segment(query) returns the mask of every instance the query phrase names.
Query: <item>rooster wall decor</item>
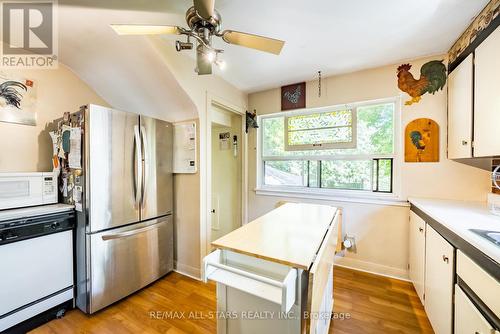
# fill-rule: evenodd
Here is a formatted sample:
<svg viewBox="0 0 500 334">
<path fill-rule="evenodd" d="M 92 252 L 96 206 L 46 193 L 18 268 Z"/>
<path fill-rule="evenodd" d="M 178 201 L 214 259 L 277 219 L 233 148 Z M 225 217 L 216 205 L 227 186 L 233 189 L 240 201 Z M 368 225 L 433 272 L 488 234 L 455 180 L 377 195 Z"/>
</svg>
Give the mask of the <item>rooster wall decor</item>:
<svg viewBox="0 0 500 334">
<path fill-rule="evenodd" d="M 420 118 L 412 121 L 408 124 L 405 130 L 405 162 L 439 162 L 439 125 L 434 120 L 426 118 Z"/>
<path fill-rule="evenodd" d="M 438 91 L 443 89 L 447 79 L 447 72 L 446 67 L 443 62 L 443 60 L 436 60 L 425 63 L 420 70 L 420 79 L 415 79 L 410 71 L 412 65 L 408 64 L 402 64 L 397 69 L 398 85 L 399 89 L 408 94 L 413 98 L 405 102 L 405 105 L 412 105 L 413 103 L 417 103 L 421 100 L 421 96 L 427 93 L 435 94 Z"/>
<path fill-rule="evenodd" d="M 33 80 L 25 78 L 13 77 L 11 75 L 4 73 L 0 73 L 0 122 L 4 122 L 31 125 L 36 125 L 36 82 Z"/>
</svg>

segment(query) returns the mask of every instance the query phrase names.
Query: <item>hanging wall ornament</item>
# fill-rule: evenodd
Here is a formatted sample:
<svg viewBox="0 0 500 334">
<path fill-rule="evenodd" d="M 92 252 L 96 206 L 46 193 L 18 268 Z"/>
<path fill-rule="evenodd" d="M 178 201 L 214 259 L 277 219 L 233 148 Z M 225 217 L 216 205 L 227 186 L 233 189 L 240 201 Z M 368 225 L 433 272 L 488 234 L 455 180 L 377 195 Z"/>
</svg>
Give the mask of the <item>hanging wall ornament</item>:
<svg viewBox="0 0 500 334">
<path fill-rule="evenodd" d="M 408 64 L 402 64 L 397 68 L 398 88 L 409 95 L 412 99 L 405 102 L 405 105 L 412 105 L 413 103 L 417 103 L 421 100 L 421 96 L 427 93 L 435 94 L 438 91 L 443 89 L 447 79 L 447 72 L 446 67 L 443 62 L 443 60 L 434 60 L 423 65 L 420 70 L 420 79 L 415 79 L 410 71 L 412 65 Z"/>
<path fill-rule="evenodd" d="M 322 90 L 322 85 L 321 87 L 322 82 L 321 71 L 318 71 L 318 98 L 321 98 Z"/>
<path fill-rule="evenodd" d="M 303 83 L 299 83 L 281 87 L 281 111 L 294 109 L 305 108 L 306 104 L 306 82 L 301 82 Z"/>
<path fill-rule="evenodd" d="M 248 130 L 251 128 L 257 128 L 259 127 L 256 120 L 255 119 L 256 115 L 256 111 L 255 109 L 253 113 L 246 111 L 246 128 L 245 132 L 248 133 Z"/>
</svg>

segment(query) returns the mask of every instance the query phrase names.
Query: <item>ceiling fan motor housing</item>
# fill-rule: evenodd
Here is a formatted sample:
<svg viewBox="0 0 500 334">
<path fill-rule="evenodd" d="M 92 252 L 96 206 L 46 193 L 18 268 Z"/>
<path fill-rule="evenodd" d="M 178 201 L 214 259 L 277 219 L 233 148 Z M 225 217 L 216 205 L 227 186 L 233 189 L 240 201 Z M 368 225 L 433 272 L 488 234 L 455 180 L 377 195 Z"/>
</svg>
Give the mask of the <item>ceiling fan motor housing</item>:
<svg viewBox="0 0 500 334">
<path fill-rule="evenodd" d="M 221 23 L 221 17 L 219 13 L 215 10 L 213 15 L 209 18 L 202 18 L 197 11 L 193 5 L 187 10 L 186 15 L 186 21 L 191 30 L 200 33 L 203 37 L 203 31 L 208 30 L 212 34 L 216 34 L 220 31 Z"/>
</svg>

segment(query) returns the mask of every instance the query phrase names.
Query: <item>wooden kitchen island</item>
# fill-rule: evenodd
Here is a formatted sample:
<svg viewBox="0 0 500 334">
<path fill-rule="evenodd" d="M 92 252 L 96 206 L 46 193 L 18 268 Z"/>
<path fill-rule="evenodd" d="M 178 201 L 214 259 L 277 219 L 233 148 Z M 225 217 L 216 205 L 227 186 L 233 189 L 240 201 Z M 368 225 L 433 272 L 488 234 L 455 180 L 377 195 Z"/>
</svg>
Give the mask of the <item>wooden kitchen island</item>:
<svg viewBox="0 0 500 334">
<path fill-rule="evenodd" d="M 205 257 L 203 277 L 205 281 L 212 280 L 217 282 L 217 324 L 218 334 L 291 333 L 327 333 L 329 328 L 333 303 L 333 261 L 339 238 L 340 211 L 335 207 L 323 205 L 299 203 L 287 203 L 213 242 L 214 252 Z"/>
</svg>

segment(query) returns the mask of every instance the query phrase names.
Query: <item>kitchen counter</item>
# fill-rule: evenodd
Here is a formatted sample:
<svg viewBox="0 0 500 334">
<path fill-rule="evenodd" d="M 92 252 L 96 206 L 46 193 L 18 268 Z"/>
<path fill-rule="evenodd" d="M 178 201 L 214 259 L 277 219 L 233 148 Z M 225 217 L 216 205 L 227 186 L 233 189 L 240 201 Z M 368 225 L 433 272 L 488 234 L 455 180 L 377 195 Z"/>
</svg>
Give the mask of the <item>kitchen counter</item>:
<svg viewBox="0 0 500 334">
<path fill-rule="evenodd" d="M 477 229 L 493 231 L 500 231 L 500 217 L 490 213 L 486 202 L 472 202 L 434 199 L 416 198 L 408 198 L 410 203 L 427 215 L 483 254 L 488 258 L 494 261 L 498 267 L 500 260 L 500 246 L 499 246 L 469 230 L 470 229 Z"/>
<path fill-rule="evenodd" d="M 287 203 L 217 240 L 211 243 L 214 248 L 224 249 L 305 270 L 309 270 L 328 229 L 337 211 L 336 207 L 321 205 L 301 203 Z"/>
<path fill-rule="evenodd" d="M 71 205 L 58 203 L 59 204 L 53 204 L 13 209 L 0 210 L 0 221 L 19 219 L 26 217 L 31 217 L 43 215 L 50 214 L 65 212 L 73 210 L 75 206 Z"/>
</svg>

